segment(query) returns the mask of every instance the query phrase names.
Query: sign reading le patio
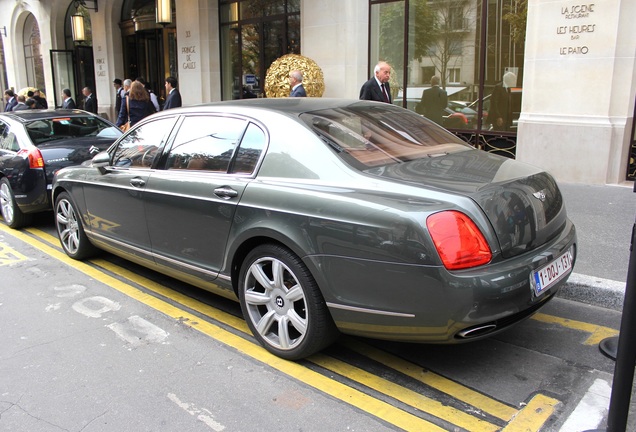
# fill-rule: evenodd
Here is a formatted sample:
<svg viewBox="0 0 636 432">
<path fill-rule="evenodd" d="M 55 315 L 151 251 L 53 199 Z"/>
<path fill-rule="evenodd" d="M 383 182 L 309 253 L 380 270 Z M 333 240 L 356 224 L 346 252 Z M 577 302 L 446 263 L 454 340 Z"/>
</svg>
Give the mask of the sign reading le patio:
<svg viewBox="0 0 636 432">
<path fill-rule="evenodd" d="M 560 56 L 569 55 L 583 55 L 588 54 L 589 49 L 585 42 L 596 30 L 597 23 L 589 22 L 595 11 L 595 3 L 587 4 L 569 4 L 561 7 L 561 17 L 565 20 L 564 25 L 557 26 L 556 34 L 565 37 L 572 45 L 565 46 L 561 45 L 559 49 Z"/>
</svg>

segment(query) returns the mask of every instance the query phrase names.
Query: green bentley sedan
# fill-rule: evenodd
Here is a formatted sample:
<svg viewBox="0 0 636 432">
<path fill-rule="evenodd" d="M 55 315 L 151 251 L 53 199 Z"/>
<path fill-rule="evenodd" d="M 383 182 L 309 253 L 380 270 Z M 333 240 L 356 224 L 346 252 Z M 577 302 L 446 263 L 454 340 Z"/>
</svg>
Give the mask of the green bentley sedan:
<svg viewBox="0 0 636 432">
<path fill-rule="evenodd" d="M 328 346 L 342 333 L 389 340 L 434 343 L 455 343 L 482 339 L 530 316 L 550 300 L 571 274 L 577 253 L 576 229 L 567 216 L 563 198 L 553 177 L 541 169 L 474 149 L 449 132 L 415 113 L 390 104 L 345 99 L 293 98 L 223 102 L 160 112 L 139 122 L 108 149 L 81 166 L 65 168 L 56 174 L 52 190 L 57 231 L 64 250 L 71 257 L 81 260 L 103 250 L 210 291 L 239 301 L 245 318 L 256 339 L 269 351 L 286 359 L 300 359 Z"/>
</svg>

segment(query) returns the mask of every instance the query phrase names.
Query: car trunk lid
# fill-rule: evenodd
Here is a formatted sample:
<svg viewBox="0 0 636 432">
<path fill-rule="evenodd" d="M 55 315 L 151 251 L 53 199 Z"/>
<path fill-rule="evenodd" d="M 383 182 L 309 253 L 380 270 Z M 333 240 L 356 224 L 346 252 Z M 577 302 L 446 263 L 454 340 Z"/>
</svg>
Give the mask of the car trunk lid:
<svg viewBox="0 0 636 432">
<path fill-rule="evenodd" d="M 563 229 L 566 221 L 566 211 L 560 191 L 552 176 L 533 167 L 513 160 L 475 150 L 469 150 L 450 154 L 444 154 L 393 165 L 365 170 L 370 174 L 451 193 L 470 197 L 485 213 L 494 229 L 503 257 L 507 258 L 523 253 L 549 241 Z"/>
</svg>

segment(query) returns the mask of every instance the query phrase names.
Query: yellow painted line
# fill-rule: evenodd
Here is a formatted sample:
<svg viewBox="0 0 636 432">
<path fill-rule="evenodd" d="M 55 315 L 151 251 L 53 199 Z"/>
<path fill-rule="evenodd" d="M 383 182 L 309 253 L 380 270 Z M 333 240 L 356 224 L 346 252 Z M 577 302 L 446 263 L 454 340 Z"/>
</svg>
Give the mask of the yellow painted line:
<svg viewBox="0 0 636 432">
<path fill-rule="evenodd" d="M 548 411 L 541 406 L 535 416 L 532 411 L 537 403 L 537 396 L 525 407 L 520 411 L 469 388 L 429 371 L 417 365 L 348 337 L 346 347 L 419 381 L 452 397 L 506 422 L 512 419 L 509 425 L 524 424 L 533 421 L 539 426 L 533 429 L 509 429 L 511 430 L 538 431 L 549 417 L 545 415 Z M 444 406 L 438 402 L 340 361 L 323 355 L 319 354 L 307 359 L 322 367 L 365 385 L 404 403 L 470 431 L 495 431 L 499 427 L 453 408 Z M 93 263 L 113 273 L 130 280 L 156 293 L 171 299 L 189 308 L 228 325 L 246 334 L 250 334 L 248 327 L 243 319 L 219 310 L 173 290 L 153 281 L 102 259 L 95 259 Z M 37 229 L 29 229 L 28 231 L 53 245 L 58 245 L 59 241 L 56 237 Z M 344 398 L 336 396 L 308 382 L 306 383 L 359 408 L 376 415 L 372 410 L 365 409 Z M 65 254 L 58 252 L 70 265 L 85 264 L 68 258 Z M 197 321 L 196 317 L 185 323 L 196 328 L 191 321 Z M 254 358 L 262 361 L 262 353 Z M 442 429 L 430 429 L 431 423 L 426 430 L 444 430 Z M 263 349 L 258 345 L 250 343 L 258 349 Z M 215 335 L 205 333 L 219 340 Z M 276 361 L 281 360 L 273 355 Z M 282 373 L 288 373 L 278 368 Z M 269 352 L 262 350 L 270 356 Z"/>
<path fill-rule="evenodd" d="M 619 331 L 611 328 L 589 323 L 548 315 L 542 313 L 538 313 L 532 316 L 532 319 L 545 323 L 558 325 L 567 328 L 591 334 L 584 342 L 585 345 L 596 345 L 606 338 L 615 336 L 619 334 Z"/>
<path fill-rule="evenodd" d="M 229 346 L 283 373 L 374 416 L 407 431 L 424 431 L 444 432 L 443 428 L 393 406 L 389 404 L 311 370 L 297 363 L 288 361 L 275 356 L 260 346 L 207 321 L 203 321 L 196 316 L 142 291 L 111 276 L 107 275 L 85 263 L 74 260 L 50 246 L 34 240 L 29 236 L 19 231 L 11 232 L 1 224 L 1 229 L 50 256 L 70 266 L 92 278 L 120 292 L 125 295 L 157 310 L 188 326 Z"/>
<path fill-rule="evenodd" d="M 519 411 L 515 408 L 510 406 L 489 397 L 449 379 L 427 370 L 420 366 L 407 361 L 371 346 L 357 341 L 353 339 L 349 339 L 345 346 L 367 357 L 387 366 L 428 386 L 438 390 L 472 406 L 481 411 L 507 422 Z"/>
<path fill-rule="evenodd" d="M 308 360 L 326 369 L 348 378 L 352 379 L 368 387 L 431 415 L 451 422 L 455 425 L 470 431 L 481 432 L 496 432 L 500 427 L 466 413 L 458 409 L 446 405 L 385 379 L 344 362 L 317 353 Z"/>
<path fill-rule="evenodd" d="M 0 243 L 0 266 L 11 265 L 20 262 L 27 261 L 30 259 L 19 252 L 13 249 L 7 245 Z"/>
<path fill-rule="evenodd" d="M 557 400 L 541 394 L 538 394 L 532 398 L 528 404 L 515 416 L 501 432 L 520 432 L 539 431 L 554 412 L 556 407 L 560 402 Z"/>
</svg>

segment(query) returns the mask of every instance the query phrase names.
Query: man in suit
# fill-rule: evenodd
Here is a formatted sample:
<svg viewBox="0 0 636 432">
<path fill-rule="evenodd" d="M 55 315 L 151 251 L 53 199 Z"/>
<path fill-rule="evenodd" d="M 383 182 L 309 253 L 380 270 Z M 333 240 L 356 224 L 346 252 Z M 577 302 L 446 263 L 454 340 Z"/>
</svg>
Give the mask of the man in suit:
<svg viewBox="0 0 636 432">
<path fill-rule="evenodd" d="M 6 102 L 5 108 L 5 112 L 9 112 L 13 110 L 13 108 L 17 105 L 17 101 L 15 97 L 15 93 L 11 89 L 7 89 L 4 93 L 4 98 Z"/>
<path fill-rule="evenodd" d="M 62 96 L 63 100 L 62 107 L 64 109 L 76 109 L 76 105 L 74 101 L 71 96 L 71 90 L 67 88 L 62 90 Z"/>
<path fill-rule="evenodd" d="M 97 114 L 98 109 L 98 105 L 96 97 L 92 94 L 92 90 L 88 87 L 84 87 L 82 92 L 85 97 L 84 102 L 84 110 L 92 113 Z"/>
<path fill-rule="evenodd" d="M 180 107 L 182 106 L 182 102 L 180 94 L 177 88 L 178 82 L 175 78 L 170 76 L 165 79 L 165 83 L 166 93 L 167 97 L 163 109 L 164 111 L 168 109 Z"/>
<path fill-rule="evenodd" d="M 124 95 L 125 97 L 125 92 L 123 89 L 123 83 L 121 79 L 117 78 L 113 80 L 113 85 L 115 89 L 115 109 L 116 113 L 119 113 L 121 106 Z"/>
<path fill-rule="evenodd" d="M 416 109 L 416 111 L 438 124 L 442 126 L 444 118 L 443 117 L 444 111 L 448 104 L 447 92 L 440 88 L 440 78 L 434 75 L 431 79 L 431 88 L 425 90 L 422 95 L 421 100 Z"/>
<path fill-rule="evenodd" d="M 17 98 L 17 103 L 13 109 L 11 110 L 14 111 L 28 110 L 29 108 L 26 104 L 26 97 L 23 95 L 18 95 Z"/>
<path fill-rule="evenodd" d="M 291 89 L 290 97 L 307 97 L 306 93 L 302 83 L 303 79 L 303 75 L 301 71 L 295 70 L 290 72 L 289 77 L 289 81 Z"/>
<path fill-rule="evenodd" d="M 373 77 L 362 85 L 360 92 L 360 100 L 369 100 L 390 103 L 392 103 L 391 94 L 389 83 L 391 71 L 391 66 L 385 62 L 379 62 L 374 69 L 374 77 Z"/>
</svg>

